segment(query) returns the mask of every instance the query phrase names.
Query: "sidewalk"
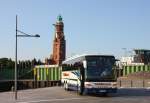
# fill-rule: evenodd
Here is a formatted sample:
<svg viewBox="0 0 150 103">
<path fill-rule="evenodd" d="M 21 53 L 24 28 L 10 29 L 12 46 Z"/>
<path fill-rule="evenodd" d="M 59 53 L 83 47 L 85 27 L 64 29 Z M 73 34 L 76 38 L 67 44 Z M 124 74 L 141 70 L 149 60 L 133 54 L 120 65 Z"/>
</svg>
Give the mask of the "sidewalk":
<svg viewBox="0 0 150 103">
<path fill-rule="evenodd" d="M 31 100 L 37 99 L 40 98 L 38 99 L 45 97 L 47 97 L 48 94 L 51 89 L 55 89 L 50 87 L 48 88 L 43 88 L 33 89 L 23 90 L 19 90 L 17 93 L 17 100 L 15 100 L 15 92 L 9 91 L 11 92 L 0 92 L 0 103 L 18 103 L 22 101 Z"/>
<path fill-rule="evenodd" d="M 1 92 L 0 95 L 0 103 L 16 103 L 15 100 L 15 96 L 14 92 Z"/>
</svg>

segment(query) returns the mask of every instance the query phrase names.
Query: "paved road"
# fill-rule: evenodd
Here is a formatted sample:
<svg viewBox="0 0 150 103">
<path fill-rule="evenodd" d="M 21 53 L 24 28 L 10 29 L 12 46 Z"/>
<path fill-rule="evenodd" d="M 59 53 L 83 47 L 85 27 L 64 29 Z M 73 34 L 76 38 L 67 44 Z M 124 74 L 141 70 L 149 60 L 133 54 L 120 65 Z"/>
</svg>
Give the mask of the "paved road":
<svg viewBox="0 0 150 103">
<path fill-rule="evenodd" d="M 118 93 L 114 94 L 111 94 L 106 97 L 102 97 L 94 95 L 88 96 L 90 95 L 80 96 L 76 94 L 78 93 L 70 91 L 68 93 L 66 90 L 65 92 L 63 88 L 59 87 L 50 87 L 48 88 L 33 89 L 27 90 L 22 90 L 18 92 L 18 99 L 16 102 L 14 99 L 14 93 L 10 92 L 6 92 L 0 93 L 0 103 L 61 103 L 59 102 L 64 103 L 150 103 L 150 89 L 127 89 L 123 88 L 118 90 Z"/>
</svg>

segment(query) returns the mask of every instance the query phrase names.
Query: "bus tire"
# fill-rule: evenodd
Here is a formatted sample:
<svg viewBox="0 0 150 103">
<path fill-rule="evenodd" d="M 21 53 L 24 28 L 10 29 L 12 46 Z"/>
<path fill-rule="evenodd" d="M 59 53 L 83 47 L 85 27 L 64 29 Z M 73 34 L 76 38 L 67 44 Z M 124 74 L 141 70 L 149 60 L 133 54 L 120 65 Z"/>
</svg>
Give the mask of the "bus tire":
<svg viewBox="0 0 150 103">
<path fill-rule="evenodd" d="M 69 88 L 67 81 L 66 83 L 65 87 L 66 85 L 66 89 L 68 92 Z"/>
<path fill-rule="evenodd" d="M 64 81 L 63 85 L 65 91 L 66 89 L 66 83 Z"/>
<path fill-rule="evenodd" d="M 78 87 L 78 93 L 79 95 L 83 95 L 83 91 L 84 92 L 82 87 Z"/>
</svg>

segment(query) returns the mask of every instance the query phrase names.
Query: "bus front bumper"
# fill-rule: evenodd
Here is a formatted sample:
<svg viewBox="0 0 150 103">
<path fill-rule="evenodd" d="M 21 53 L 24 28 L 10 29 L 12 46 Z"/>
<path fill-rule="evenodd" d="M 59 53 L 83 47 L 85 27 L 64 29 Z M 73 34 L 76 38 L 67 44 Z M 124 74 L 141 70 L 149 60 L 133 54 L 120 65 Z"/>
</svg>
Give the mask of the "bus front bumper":
<svg viewBox="0 0 150 103">
<path fill-rule="evenodd" d="M 117 88 L 85 88 L 85 91 L 88 93 L 116 93 L 117 92 Z"/>
</svg>

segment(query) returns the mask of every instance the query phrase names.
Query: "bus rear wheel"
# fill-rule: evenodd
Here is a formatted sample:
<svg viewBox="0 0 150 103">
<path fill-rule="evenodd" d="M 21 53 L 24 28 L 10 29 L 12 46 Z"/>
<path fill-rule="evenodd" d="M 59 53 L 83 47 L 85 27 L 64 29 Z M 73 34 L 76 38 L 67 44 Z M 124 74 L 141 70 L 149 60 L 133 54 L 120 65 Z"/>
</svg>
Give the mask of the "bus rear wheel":
<svg viewBox="0 0 150 103">
<path fill-rule="evenodd" d="M 66 91 L 65 81 L 63 84 L 63 87 Z"/>
<path fill-rule="evenodd" d="M 69 90 L 68 85 L 68 83 L 66 81 L 64 84 L 64 89 L 68 91 Z"/>
</svg>

